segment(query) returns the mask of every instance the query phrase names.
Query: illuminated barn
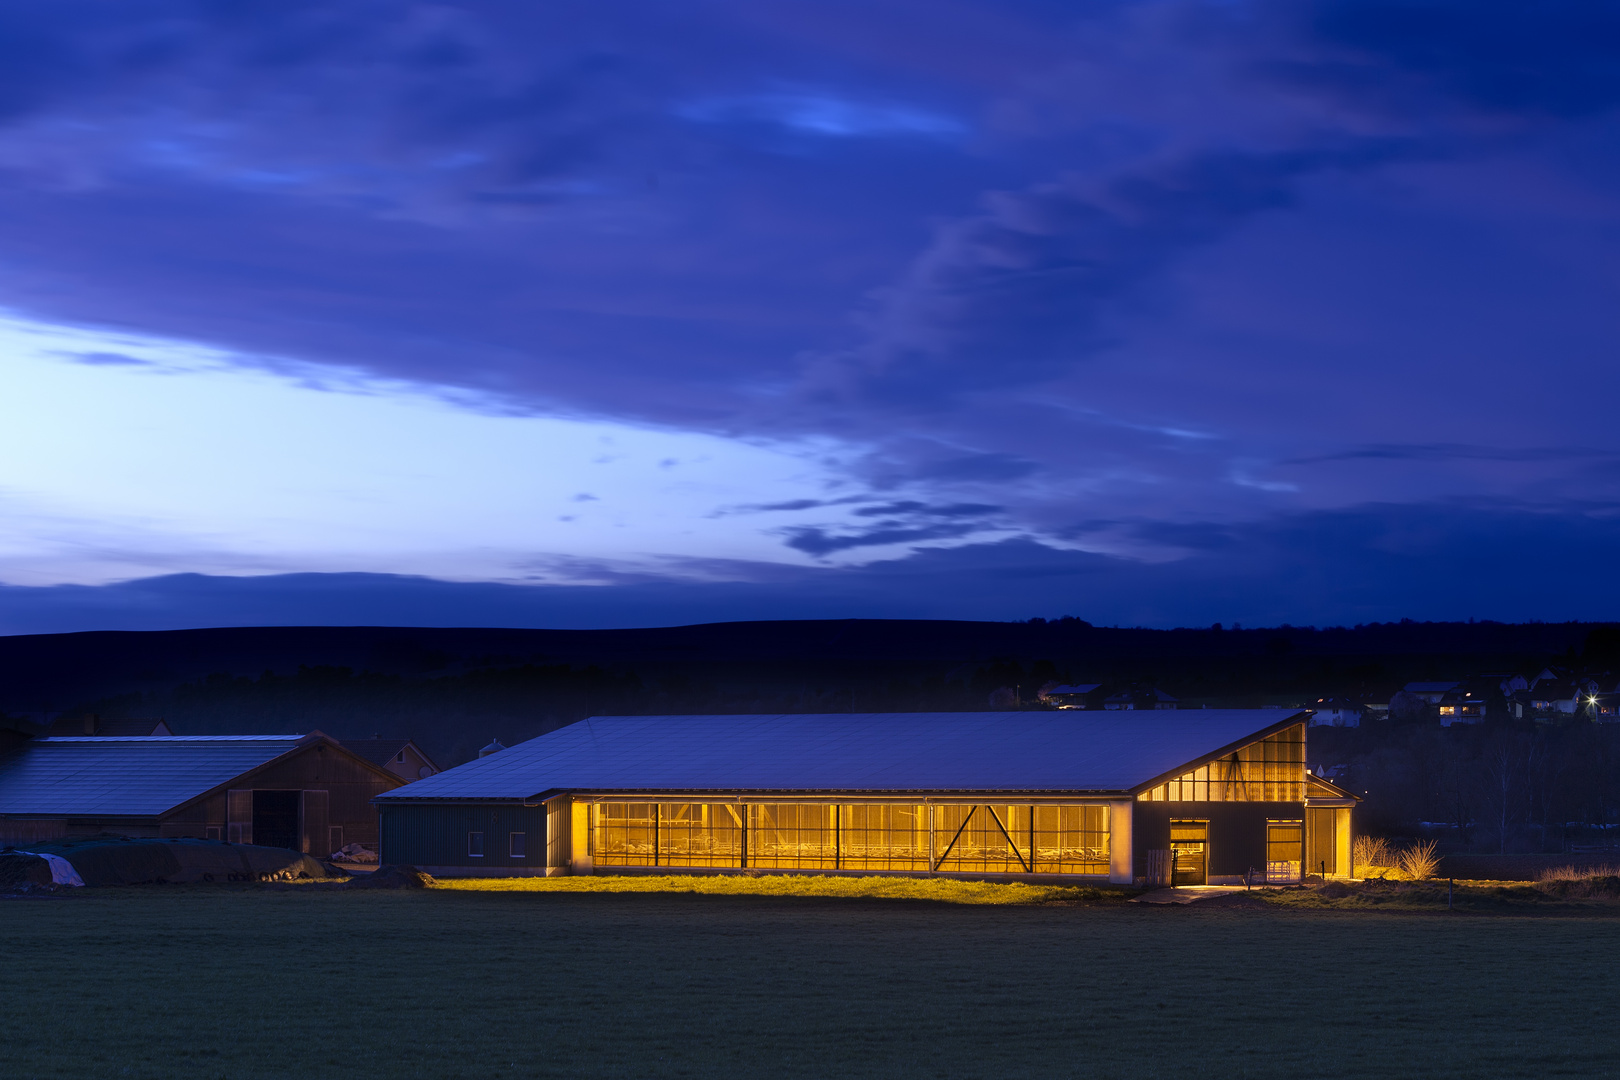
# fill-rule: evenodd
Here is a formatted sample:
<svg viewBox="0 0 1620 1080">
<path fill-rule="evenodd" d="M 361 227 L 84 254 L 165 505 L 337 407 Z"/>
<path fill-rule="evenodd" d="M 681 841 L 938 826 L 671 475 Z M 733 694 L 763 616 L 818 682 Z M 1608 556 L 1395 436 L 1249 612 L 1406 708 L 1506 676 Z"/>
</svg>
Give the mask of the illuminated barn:
<svg viewBox="0 0 1620 1080">
<path fill-rule="evenodd" d="M 1302 873 L 1349 874 L 1351 796 L 1306 772 L 1305 743 L 1308 714 L 1258 710 L 1039 712 L 599 717 L 586 720 L 377 797 L 384 862 L 411 863 L 439 876 L 745 870 L 1081 878 L 1126 883 L 1224 883 L 1298 881 Z"/>
</svg>

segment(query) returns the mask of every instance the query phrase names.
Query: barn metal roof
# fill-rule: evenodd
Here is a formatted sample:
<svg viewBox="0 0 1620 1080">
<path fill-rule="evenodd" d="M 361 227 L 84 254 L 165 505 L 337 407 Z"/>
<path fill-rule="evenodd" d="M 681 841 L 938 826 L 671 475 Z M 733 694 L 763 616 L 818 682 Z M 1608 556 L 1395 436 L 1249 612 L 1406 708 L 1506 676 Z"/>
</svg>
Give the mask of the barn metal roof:
<svg viewBox="0 0 1620 1080">
<path fill-rule="evenodd" d="M 530 799 L 556 791 L 603 792 L 793 791 L 940 792 L 959 791 L 1126 792 L 1302 718 L 1306 714 L 1263 710 L 1165 710 L 1088 713 L 1067 710 L 1055 712 L 733 715 L 599 717 L 585 720 L 377 797 L 379 803 L 440 799 Z"/>
<path fill-rule="evenodd" d="M 300 746 L 306 736 L 192 736 L 96 737 L 37 738 L 0 759 L 0 814 L 55 816 L 152 816 L 164 813 Z"/>
</svg>

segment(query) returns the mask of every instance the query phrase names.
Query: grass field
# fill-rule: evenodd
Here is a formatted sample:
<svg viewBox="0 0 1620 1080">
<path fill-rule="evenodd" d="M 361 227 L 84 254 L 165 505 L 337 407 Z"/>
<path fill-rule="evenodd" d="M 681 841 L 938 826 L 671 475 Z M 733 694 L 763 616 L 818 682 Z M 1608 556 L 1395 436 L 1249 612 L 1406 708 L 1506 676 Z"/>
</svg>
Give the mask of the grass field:
<svg viewBox="0 0 1620 1080">
<path fill-rule="evenodd" d="M 451 889 L 404 892 L 157 886 L 87 891 L 64 898 L 0 900 L 6 939 L 4 1074 L 9 1077 L 658 1077 L 1027 1077 L 1610 1076 L 1620 1068 L 1620 919 L 1141 907 L 1137 905 L 1027 906 L 829 898 Z"/>
</svg>

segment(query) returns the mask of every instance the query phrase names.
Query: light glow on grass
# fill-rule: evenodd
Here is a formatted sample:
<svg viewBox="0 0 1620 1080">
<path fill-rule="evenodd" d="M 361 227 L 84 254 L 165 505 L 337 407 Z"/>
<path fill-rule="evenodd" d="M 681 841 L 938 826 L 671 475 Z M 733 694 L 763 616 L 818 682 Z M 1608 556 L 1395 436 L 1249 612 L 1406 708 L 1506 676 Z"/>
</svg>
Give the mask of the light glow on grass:
<svg viewBox="0 0 1620 1080">
<path fill-rule="evenodd" d="M 1271 906 L 1288 909 L 1326 909 L 1350 911 L 1424 911 L 1445 910 L 1480 913 L 1564 913 L 1613 911 L 1620 902 L 1620 890 L 1611 878 L 1544 879 L 1540 881 L 1430 878 L 1424 881 L 1392 876 L 1351 882 L 1335 881 L 1323 886 L 1257 890 L 1252 894 Z"/>
<path fill-rule="evenodd" d="M 473 892 L 593 893 L 679 893 L 716 895 L 900 900 L 979 905 L 1033 905 L 1051 903 L 1123 903 L 1136 893 L 1095 887 L 877 876 L 737 875 L 594 875 L 586 876 L 483 878 L 437 878 L 434 889 Z"/>
</svg>

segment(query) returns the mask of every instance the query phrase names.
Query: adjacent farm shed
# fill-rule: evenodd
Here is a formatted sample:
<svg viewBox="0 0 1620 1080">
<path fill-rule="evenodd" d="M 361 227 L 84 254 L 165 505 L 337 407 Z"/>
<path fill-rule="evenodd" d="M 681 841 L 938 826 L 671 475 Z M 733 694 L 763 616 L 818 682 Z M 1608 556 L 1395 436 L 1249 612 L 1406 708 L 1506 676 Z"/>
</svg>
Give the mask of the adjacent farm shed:
<svg viewBox="0 0 1620 1080">
<path fill-rule="evenodd" d="M 1282 715 L 1273 710 L 1168 710 L 1090 713 L 1048 712 L 602 717 L 589 719 L 378 797 L 383 861 L 415 864 L 439 876 L 704 870 L 744 870 L 1075 877 L 1123 882 L 1207 883 L 1299 880 L 1303 874 L 1349 875 L 1351 796 L 1305 771 L 1306 712 Z"/>
<path fill-rule="evenodd" d="M 342 745 L 345 749 L 399 777 L 407 783 L 436 774 L 441 770 L 413 740 L 372 738 L 363 740 L 343 740 Z"/>
<path fill-rule="evenodd" d="M 371 799 L 405 782 L 399 777 L 349 751 L 323 734 L 302 736 L 55 737 L 29 740 L 0 759 L 0 841 L 17 844 L 107 833 L 139 837 L 191 837 L 288 848 L 322 857 L 352 842 L 376 844 L 377 820 Z"/>
</svg>

